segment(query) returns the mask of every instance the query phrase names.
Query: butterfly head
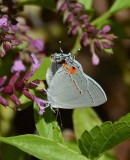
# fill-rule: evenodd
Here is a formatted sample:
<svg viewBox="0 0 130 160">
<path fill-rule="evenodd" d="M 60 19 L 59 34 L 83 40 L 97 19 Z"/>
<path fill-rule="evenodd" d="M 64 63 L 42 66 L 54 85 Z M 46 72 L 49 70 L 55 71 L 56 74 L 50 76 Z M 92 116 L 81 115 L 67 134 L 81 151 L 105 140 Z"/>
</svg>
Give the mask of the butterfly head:
<svg viewBox="0 0 130 160">
<path fill-rule="evenodd" d="M 64 63 L 70 59 L 72 58 L 71 55 L 71 53 L 66 54 L 64 53 L 53 53 L 55 54 L 51 55 L 51 60 L 54 62 L 60 63 Z"/>
</svg>

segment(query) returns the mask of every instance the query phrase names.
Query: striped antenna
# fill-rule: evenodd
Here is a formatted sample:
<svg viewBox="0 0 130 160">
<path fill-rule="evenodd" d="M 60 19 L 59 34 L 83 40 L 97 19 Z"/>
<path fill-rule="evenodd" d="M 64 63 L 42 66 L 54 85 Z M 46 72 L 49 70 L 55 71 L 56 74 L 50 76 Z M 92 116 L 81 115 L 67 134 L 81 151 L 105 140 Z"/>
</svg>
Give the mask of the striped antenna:
<svg viewBox="0 0 130 160">
<path fill-rule="evenodd" d="M 61 47 L 61 41 L 59 41 L 60 52 L 61 51 L 63 54 L 63 51 Z"/>
</svg>

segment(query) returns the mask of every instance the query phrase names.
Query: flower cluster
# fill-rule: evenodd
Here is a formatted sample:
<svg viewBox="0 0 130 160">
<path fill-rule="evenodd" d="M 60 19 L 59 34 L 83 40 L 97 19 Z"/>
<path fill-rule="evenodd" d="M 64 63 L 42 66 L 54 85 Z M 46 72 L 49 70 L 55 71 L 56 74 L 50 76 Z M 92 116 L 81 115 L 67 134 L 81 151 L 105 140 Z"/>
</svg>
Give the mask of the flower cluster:
<svg viewBox="0 0 130 160">
<path fill-rule="evenodd" d="M 40 111 L 40 114 L 43 114 L 45 106 L 48 106 L 48 102 L 45 101 L 32 94 L 30 91 L 30 86 L 32 87 L 36 87 L 40 82 L 40 80 L 36 80 L 32 82 L 28 82 L 28 81 L 36 71 L 39 68 L 40 64 L 35 55 L 37 53 L 43 53 L 44 47 L 44 43 L 42 40 L 38 39 L 34 39 L 30 37 L 26 34 L 26 30 L 30 28 L 25 24 L 24 25 L 20 23 L 19 24 L 19 19 L 17 16 L 17 9 L 18 11 L 17 5 L 15 0 L 3 0 L 1 4 L 0 5 L 0 56 L 1 58 L 8 54 L 6 53 L 10 53 L 13 54 L 14 60 L 13 65 L 11 69 L 12 75 L 10 79 L 8 81 L 8 76 L 4 75 L 0 78 L 0 104 L 4 106 L 9 106 L 11 107 L 9 102 L 8 101 L 8 97 L 17 107 L 21 105 L 21 103 L 19 99 L 19 96 L 24 95 L 29 99 L 37 103 L 38 106 Z M 32 69 L 27 72 L 26 71 L 26 67 L 23 63 L 22 59 L 24 59 L 23 56 L 27 57 L 26 58 L 26 63 L 31 62 L 31 68 Z M 30 54 L 31 54 L 31 58 L 30 59 Z M 29 54 L 29 56 L 26 55 Z"/>
<path fill-rule="evenodd" d="M 29 27 L 24 24 L 24 26 L 21 26 L 21 25 L 17 19 L 19 18 L 14 18 L 14 16 L 12 13 L 12 12 L 15 13 L 17 12 L 16 8 L 14 9 L 15 2 L 11 1 L 10 2 L 10 3 L 4 3 L 0 5 L 1 12 L 0 13 L 0 57 L 6 56 L 5 55 L 6 53 L 10 51 L 18 49 L 17 50 L 19 51 L 19 55 L 24 49 L 24 53 L 30 53 L 34 52 L 35 53 L 39 52 L 42 53 L 44 49 L 44 43 L 43 41 L 39 39 L 35 39 L 35 40 L 28 36 L 26 34 L 27 29 L 29 29 Z M 27 45 L 22 45 L 25 44 Z M 8 5 L 10 4 L 10 6 Z"/>
<path fill-rule="evenodd" d="M 44 107 L 49 105 L 48 104 L 47 101 L 45 101 L 37 97 L 29 92 L 29 89 L 33 87 L 36 87 L 40 82 L 40 80 L 35 80 L 32 82 L 28 82 L 29 79 L 35 72 L 39 67 L 41 63 L 39 62 L 38 61 L 34 54 L 30 55 L 32 56 L 33 61 L 31 70 L 25 74 L 22 78 L 21 80 L 20 77 L 21 72 L 25 70 L 25 66 L 23 65 L 22 60 L 20 63 L 20 59 L 18 62 L 14 62 L 12 69 L 13 74 L 8 83 L 8 84 L 5 85 L 5 83 L 7 80 L 7 76 L 4 76 L 0 78 L 0 94 L 1 92 L 0 100 L 0 104 L 2 104 L 4 106 L 9 106 L 9 105 L 8 101 L 3 97 L 8 96 L 16 106 L 19 106 L 21 103 L 16 95 L 17 92 L 21 94 L 23 94 L 29 99 L 37 103 L 38 106 L 40 110 L 40 112 L 41 116 L 44 112 Z"/>
<path fill-rule="evenodd" d="M 97 65 L 99 63 L 99 59 L 96 53 L 96 50 L 100 51 L 111 52 L 112 54 L 112 41 L 114 37 L 115 39 L 114 35 L 107 33 L 109 32 L 111 28 L 107 25 L 105 26 L 100 30 L 99 30 L 94 26 L 91 24 L 88 18 L 88 16 L 85 12 L 84 6 L 80 3 L 79 3 L 75 0 L 69 0 L 71 1 L 65 0 L 58 0 L 57 3 L 57 11 L 61 11 L 63 14 L 64 18 L 63 19 L 68 25 L 69 30 L 67 31 L 73 35 L 79 34 L 78 33 L 79 31 L 80 35 L 80 39 L 81 43 L 84 47 L 88 46 L 90 47 L 90 51 L 92 55 L 92 61 L 94 65 Z"/>
</svg>

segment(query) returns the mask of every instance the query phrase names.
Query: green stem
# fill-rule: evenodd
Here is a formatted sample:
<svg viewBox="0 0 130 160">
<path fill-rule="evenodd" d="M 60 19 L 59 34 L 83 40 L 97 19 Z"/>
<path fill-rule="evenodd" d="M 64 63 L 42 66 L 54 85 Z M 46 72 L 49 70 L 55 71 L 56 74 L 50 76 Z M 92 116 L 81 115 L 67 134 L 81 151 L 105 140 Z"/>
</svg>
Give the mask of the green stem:
<svg viewBox="0 0 130 160">
<path fill-rule="evenodd" d="M 108 19 L 111 15 L 110 9 L 109 11 L 104 14 L 90 23 L 93 25 L 96 25 L 103 22 L 104 20 Z"/>
<path fill-rule="evenodd" d="M 80 34 L 78 32 L 78 35 L 74 45 L 71 51 L 72 55 L 75 55 L 77 51 L 81 48 L 80 39 Z"/>
</svg>

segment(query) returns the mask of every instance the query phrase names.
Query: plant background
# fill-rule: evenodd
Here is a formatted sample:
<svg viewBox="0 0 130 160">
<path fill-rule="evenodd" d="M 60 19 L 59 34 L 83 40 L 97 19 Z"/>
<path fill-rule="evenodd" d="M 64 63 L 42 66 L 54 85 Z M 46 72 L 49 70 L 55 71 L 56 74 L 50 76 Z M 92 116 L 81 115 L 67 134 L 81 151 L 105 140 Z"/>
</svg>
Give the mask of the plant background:
<svg viewBox="0 0 130 160">
<path fill-rule="evenodd" d="M 83 48 L 77 56 L 76 59 L 83 65 L 84 72 L 93 78 L 102 86 L 106 93 L 109 100 L 104 104 L 94 109 L 99 116 L 103 122 L 108 121 L 115 121 L 130 111 L 130 54 L 130 9 L 125 9 L 114 14 L 107 22 L 111 26 L 112 30 L 111 31 L 118 37 L 114 41 L 113 49 L 115 53 L 111 55 L 103 53 L 99 54 L 100 60 L 100 64 L 96 66 L 93 65 L 91 61 L 91 54 L 89 53 L 87 48 Z M 49 56 L 55 52 L 59 51 L 59 41 L 63 41 L 61 45 L 64 52 L 70 52 L 75 42 L 75 36 L 68 36 L 67 31 L 67 27 L 63 22 L 62 15 L 56 13 L 44 7 L 36 5 L 25 5 L 22 14 L 27 20 L 32 29 L 28 34 L 32 37 L 39 38 L 43 38 L 45 42 L 45 50 L 44 55 Z M 33 107 L 28 107 L 27 109 L 17 112 L 15 112 L 8 108 L 0 107 L 0 136 L 9 136 L 26 134 L 35 133 L 35 125 L 33 115 Z M 65 138 L 73 141 L 75 138 L 73 130 L 72 115 L 72 110 L 60 110 L 61 118 L 60 120 L 58 116 L 60 126 L 62 120 L 63 131 Z M 130 155 L 129 153 L 130 149 L 130 141 L 128 139 L 115 147 L 114 147 L 113 151 L 118 160 L 130 160 Z M 97 17 L 105 13 L 114 1 L 110 0 L 99 0 L 93 2 L 94 17 Z M 3 144 L 2 151 L 1 149 L 0 155 L 6 151 L 6 156 L 5 154 L 4 160 L 8 160 L 7 153 L 10 154 L 13 152 L 14 148 L 10 146 Z M 36 159 L 36 158 L 26 155 L 23 159 L 29 160 Z M 16 153 L 22 156 L 22 152 L 18 150 Z M 84 123 L 91 123 L 92 116 L 89 120 Z"/>
</svg>

